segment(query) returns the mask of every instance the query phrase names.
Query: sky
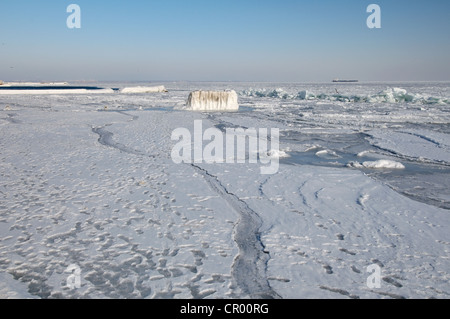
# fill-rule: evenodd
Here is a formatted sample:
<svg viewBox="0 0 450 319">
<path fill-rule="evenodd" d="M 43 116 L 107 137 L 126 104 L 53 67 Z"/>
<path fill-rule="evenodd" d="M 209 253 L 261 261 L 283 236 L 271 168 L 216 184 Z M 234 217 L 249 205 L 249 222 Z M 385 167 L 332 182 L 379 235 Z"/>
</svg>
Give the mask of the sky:
<svg viewBox="0 0 450 319">
<path fill-rule="evenodd" d="M 261 81 L 306 82 L 328 82 L 335 78 L 356 79 L 363 81 L 450 81 L 450 0 L 308 0 L 140 0 L 68 0 L 1 0 L 0 5 L 0 81 L 56 81 L 87 80 L 110 81 Z M 367 6 L 373 3 L 381 7 L 381 29 L 369 29 L 366 22 L 371 13 L 367 13 Z M 81 28 L 69 29 L 66 22 L 71 13 L 66 11 L 70 4 L 79 4 Z"/>
</svg>

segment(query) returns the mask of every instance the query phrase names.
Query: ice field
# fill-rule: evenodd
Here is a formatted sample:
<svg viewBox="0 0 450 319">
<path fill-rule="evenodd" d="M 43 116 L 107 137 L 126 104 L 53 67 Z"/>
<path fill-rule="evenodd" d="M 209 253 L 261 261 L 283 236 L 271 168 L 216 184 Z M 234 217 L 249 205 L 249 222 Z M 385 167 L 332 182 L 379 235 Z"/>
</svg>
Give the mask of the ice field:
<svg viewBox="0 0 450 319">
<path fill-rule="evenodd" d="M 103 88 L 94 92 L 53 91 L 48 94 L 0 92 L 0 298 L 450 298 L 450 83 L 331 83 L 327 84 L 167 82 L 161 83 L 168 92 L 150 92 L 151 83 L 96 83 L 88 85 Z M 280 132 L 280 165 L 277 174 L 261 175 L 259 164 L 245 163 L 219 164 L 191 163 L 175 164 L 171 157 L 173 131 L 179 127 L 193 131 L 194 120 L 202 120 L 204 128 L 278 128 Z M 240 108 L 237 112 L 195 112 L 184 109 L 190 92 L 197 90 L 235 90 L 238 96 Z M 377 265 L 382 272 L 379 288 L 368 285 L 370 265 Z M 78 275 L 79 285 L 71 286 L 69 280 Z M 71 271 L 70 265 L 76 265 L 78 273 Z"/>
</svg>

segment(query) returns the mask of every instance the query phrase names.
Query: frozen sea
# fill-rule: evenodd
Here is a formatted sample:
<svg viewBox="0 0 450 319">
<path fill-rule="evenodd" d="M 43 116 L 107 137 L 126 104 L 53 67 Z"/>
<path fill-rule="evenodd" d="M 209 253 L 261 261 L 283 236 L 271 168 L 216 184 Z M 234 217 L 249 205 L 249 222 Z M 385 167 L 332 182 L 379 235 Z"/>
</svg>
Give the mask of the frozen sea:
<svg viewBox="0 0 450 319">
<path fill-rule="evenodd" d="M 166 82 L 157 83 L 70 83 L 90 87 L 114 89 L 94 93 L 10 94 L 0 91 L 0 298 L 368 298 L 450 298 L 450 83 L 296 83 Z M 281 158 L 278 173 L 263 176 L 257 164 L 176 164 L 171 160 L 172 132 L 179 127 L 193 130 L 195 120 L 202 120 L 204 128 L 279 128 L 281 150 L 289 156 Z M 239 112 L 202 113 L 182 110 L 191 91 L 233 89 L 239 94 Z M 122 87 L 165 85 L 168 93 L 120 93 Z M 375 287 L 367 282 L 374 275 L 367 270 L 374 265 L 379 269 L 380 280 Z"/>
</svg>

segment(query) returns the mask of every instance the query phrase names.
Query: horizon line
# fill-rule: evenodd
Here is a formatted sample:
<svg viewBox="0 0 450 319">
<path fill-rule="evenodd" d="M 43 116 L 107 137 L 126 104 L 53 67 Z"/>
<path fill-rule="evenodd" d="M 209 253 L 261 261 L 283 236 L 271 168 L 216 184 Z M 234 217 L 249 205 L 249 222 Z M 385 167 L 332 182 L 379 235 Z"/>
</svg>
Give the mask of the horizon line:
<svg viewBox="0 0 450 319">
<path fill-rule="evenodd" d="M 420 80 L 357 80 L 357 82 L 350 83 L 340 82 L 333 82 L 333 79 L 327 81 L 323 80 L 247 80 L 194 80 L 184 79 L 162 80 L 153 79 L 143 80 L 118 80 L 116 79 L 112 80 L 102 79 L 98 80 L 94 79 L 72 79 L 70 80 L 0 80 L 3 84 L 14 83 L 37 83 L 41 84 L 50 83 L 62 83 L 79 82 L 90 83 L 88 82 L 99 83 L 109 82 L 116 83 L 123 83 L 127 82 L 132 83 L 166 83 L 170 82 L 175 83 L 185 82 L 190 83 L 288 83 L 292 84 L 299 83 L 317 83 L 324 84 L 322 83 L 346 84 L 371 83 L 426 83 L 424 82 L 445 83 L 450 82 L 450 79 L 446 80 L 428 80 L 424 79 Z"/>
</svg>

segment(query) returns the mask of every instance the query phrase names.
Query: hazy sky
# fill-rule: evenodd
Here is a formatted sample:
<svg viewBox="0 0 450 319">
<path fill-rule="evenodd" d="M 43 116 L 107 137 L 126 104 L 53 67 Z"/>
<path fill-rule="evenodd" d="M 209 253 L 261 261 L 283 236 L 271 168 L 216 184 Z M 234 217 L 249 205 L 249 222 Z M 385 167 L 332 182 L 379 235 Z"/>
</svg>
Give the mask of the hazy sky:
<svg viewBox="0 0 450 319">
<path fill-rule="evenodd" d="M 157 1 L 115 0 L 104 1 L 94 0 L 0 0 L 0 80 L 200 80 L 287 81 L 329 81 L 336 77 L 374 81 L 381 80 L 409 81 L 424 80 L 450 80 L 450 0 L 417 1 L 413 0 L 276 0 L 161 0 Z M 369 29 L 366 24 L 369 14 L 365 11 L 371 2 L 381 6 L 382 29 Z M 71 2 L 81 7 L 81 29 L 69 29 L 66 24 L 69 14 L 65 11 Z"/>
</svg>

